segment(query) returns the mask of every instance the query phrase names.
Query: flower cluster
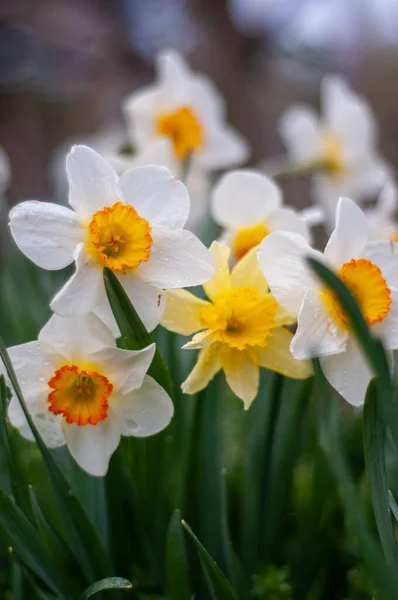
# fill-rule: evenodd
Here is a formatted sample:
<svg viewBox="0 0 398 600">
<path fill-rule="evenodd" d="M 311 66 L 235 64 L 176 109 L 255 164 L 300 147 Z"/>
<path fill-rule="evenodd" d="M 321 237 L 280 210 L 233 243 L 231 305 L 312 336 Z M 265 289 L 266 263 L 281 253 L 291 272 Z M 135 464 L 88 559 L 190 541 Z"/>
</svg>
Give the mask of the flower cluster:
<svg viewBox="0 0 398 600">
<path fill-rule="evenodd" d="M 305 260 L 312 256 L 332 269 L 352 292 L 371 330 L 380 337 L 388 350 L 398 348 L 398 275 L 396 207 L 396 190 L 392 181 L 384 181 L 389 170 L 375 152 L 375 123 L 368 107 L 340 78 L 327 78 L 322 85 L 323 120 L 319 121 L 309 109 L 293 107 L 281 120 L 281 132 L 293 163 L 319 169 L 314 184 L 317 198 L 334 229 L 323 253 L 312 248 L 309 227 L 301 214 L 283 204 L 282 192 L 274 180 L 255 170 L 241 169 L 223 173 L 210 194 L 212 216 L 223 231 L 209 249 L 185 227 L 191 212 L 190 193 L 195 187 L 204 193 L 212 171 L 239 166 L 248 156 L 246 144 L 226 123 L 223 100 L 207 78 L 193 73 L 174 51 L 159 56 L 157 83 L 127 98 L 123 106 L 130 141 L 137 151 L 117 168 L 88 146 L 74 146 L 66 158 L 70 207 L 36 201 L 24 201 L 10 211 L 10 229 L 18 248 L 42 269 L 58 270 L 75 263 L 75 272 L 50 303 L 54 314 L 41 331 L 38 340 L 9 349 L 27 404 L 43 440 L 50 448 L 67 444 L 78 464 L 92 475 L 103 476 L 122 435 L 149 436 L 165 428 L 173 416 L 173 403 L 163 388 L 147 373 L 154 355 L 154 344 L 135 352 L 116 347 L 120 332 L 104 289 L 103 268 L 114 272 L 148 332 L 160 324 L 169 331 L 192 337 L 183 347 L 199 351 L 197 362 L 181 387 L 189 395 L 202 390 L 221 369 L 229 386 L 248 408 L 258 392 L 260 367 L 301 380 L 312 375 L 311 359 L 317 357 L 330 384 L 352 405 L 361 405 L 372 373 L 356 341 L 349 319 L 335 294 L 318 281 Z M 9 420 L 28 440 L 33 437 L 17 399 L 13 396 L 9 408 Z M 381 190 L 379 201 L 366 215 L 355 203 L 365 192 Z M 202 285 L 206 298 L 184 288 Z M 349 193 L 353 200 L 340 196 Z"/>
</svg>

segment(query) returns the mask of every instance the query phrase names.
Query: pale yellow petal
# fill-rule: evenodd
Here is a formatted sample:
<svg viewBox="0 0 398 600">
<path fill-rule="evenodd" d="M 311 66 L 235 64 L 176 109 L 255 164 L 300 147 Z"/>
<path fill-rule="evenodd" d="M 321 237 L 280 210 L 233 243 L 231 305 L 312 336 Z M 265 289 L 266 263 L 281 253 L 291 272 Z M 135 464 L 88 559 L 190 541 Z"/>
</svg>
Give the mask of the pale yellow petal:
<svg viewBox="0 0 398 600">
<path fill-rule="evenodd" d="M 258 246 L 250 250 L 234 267 L 231 273 L 232 284 L 234 288 L 247 287 L 251 287 L 255 288 L 259 295 L 262 296 L 266 295 L 269 290 L 267 283 L 260 269 L 257 259 Z"/>
<path fill-rule="evenodd" d="M 230 387 L 237 397 L 243 400 L 245 409 L 249 408 L 250 405 L 258 393 L 259 383 L 259 370 L 258 365 L 253 362 L 245 351 L 223 345 L 220 349 L 219 358 L 226 377 L 227 382 Z"/>
<path fill-rule="evenodd" d="M 190 350 L 195 349 L 199 349 L 207 346 L 214 341 L 215 335 L 212 330 L 208 329 L 203 331 L 199 332 L 193 336 L 192 340 L 186 343 L 182 348 Z"/>
<path fill-rule="evenodd" d="M 259 365 L 266 368 L 277 372 L 285 376 L 297 379 L 304 379 L 313 375 L 312 365 L 310 361 L 300 360 L 295 360 L 291 354 L 289 346 L 294 334 L 283 328 L 276 328 L 271 331 L 268 339 L 268 343 L 266 347 L 256 349 L 257 358 Z"/>
<path fill-rule="evenodd" d="M 295 324 L 297 321 L 297 317 L 290 313 L 285 310 L 282 306 L 278 305 L 276 315 L 275 322 L 275 326 L 278 327 Z"/>
<path fill-rule="evenodd" d="M 169 290 L 165 291 L 166 308 L 161 321 L 162 326 L 171 331 L 185 335 L 190 335 L 203 328 L 199 317 L 200 309 L 210 304 L 209 303 L 197 297 L 193 294 L 185 290 L 178 289 L 176 290 Z"/>
<path fill-rule="evenodd" d="M 213 242 L 209 249 L 215 261 L 216 269 L 216 274 L 210 281 L 203 285 L 203 287 L 209 299 L 213 300 L 215 296 L 219 294 L 227 291 L 232 288 L 231 278 L 229 270 L 229 263 L 230 251 L 229 247 L 218 242 Z"/>
<path fill-rule="evenodd" d="M 182 383 L 181 387 L 184 393 L 189 394 L 193 394 L 205 388 L 214 376 L 221 370 L 221 366 L 218 355 L 218 346 L 214 344 L 202 349 L 199 353 L 197 362 L 187 379 Z"/>
</svg>

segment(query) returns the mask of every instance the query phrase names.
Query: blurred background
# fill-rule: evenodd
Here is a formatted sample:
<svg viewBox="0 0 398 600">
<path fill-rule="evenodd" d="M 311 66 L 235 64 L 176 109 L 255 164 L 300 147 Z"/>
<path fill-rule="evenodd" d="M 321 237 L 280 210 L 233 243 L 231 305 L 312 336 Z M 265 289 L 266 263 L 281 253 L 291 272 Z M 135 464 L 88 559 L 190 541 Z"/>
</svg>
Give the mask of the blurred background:
<svg viewBox="0 0 398 600">
<path fill-rule="evenodd" d="M 380 125 L 380 146 L 382 153 L 394 167 L 398 161 L 398 77 L 398 0 L 2 0 L 0 10 L 0 142 L 10 158 L 13 175 L 8 197 L 9 204 L 25 199 L 54 200 L 54 161 L 67 146 L 122 123 L 120 104 L 125 95 L 154 79 L 153 61 L 157 52 L 166 47 L 175 47 L 186 56 L 194 69 L 204 71 L 212 77 L 226 98 L 230 121 L 248 140 L 252 148 L 251 164 L 282 153 L 283 149 L 277 134 L 277 122 L 284 109 L 294 102 L 301 101 L 317 105 L 320 79 L 326 72 L 342 72 L 371 103 Z M 288 202 L 297 206 L 307 206 L 308 189 L 306 180 L 298 181 L 285 182 Z"/>
</svg>

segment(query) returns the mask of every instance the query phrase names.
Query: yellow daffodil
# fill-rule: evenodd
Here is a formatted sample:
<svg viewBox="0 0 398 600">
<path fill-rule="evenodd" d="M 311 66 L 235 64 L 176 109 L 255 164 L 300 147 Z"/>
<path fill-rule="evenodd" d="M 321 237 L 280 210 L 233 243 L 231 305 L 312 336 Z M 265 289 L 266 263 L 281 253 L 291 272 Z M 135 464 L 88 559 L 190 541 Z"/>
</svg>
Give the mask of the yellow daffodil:
<svg viewBox="0 0 398 600">
<path fill-rule="evenodd" d="M 311 365 L 306 361 L 295 360 L 290 353 L 289 347 L 293 334 L 284 327 L 294 322 L 294 318 L 279 306 L 269 291 L 267 284 L 257 264 L 256 249 L 251 250 L 230 272 L 229 263 L 230 248 L 215 241 L 209 249 L 216 263 L 216 276 L 203 286 L 209 300 L 202 300 L 186 290 L 174 290 L 166 293 L 166 309 L 161 323 L 168 329 L 186 336 L 195 334 L 190 342 L 185 345 L 185 349 L 200 349 L 198 360 L 194 368 L 182 386 L 183 392 L 192 394 L 204 388 L 219 370 L 223 370 L 229 385 L 236 395 L 243 400 L 246 409 L 258 393 L 259 379 L 259 367 L 264 367 L 294 378 L 305 378 L 311 375 Z"/>
</svg>

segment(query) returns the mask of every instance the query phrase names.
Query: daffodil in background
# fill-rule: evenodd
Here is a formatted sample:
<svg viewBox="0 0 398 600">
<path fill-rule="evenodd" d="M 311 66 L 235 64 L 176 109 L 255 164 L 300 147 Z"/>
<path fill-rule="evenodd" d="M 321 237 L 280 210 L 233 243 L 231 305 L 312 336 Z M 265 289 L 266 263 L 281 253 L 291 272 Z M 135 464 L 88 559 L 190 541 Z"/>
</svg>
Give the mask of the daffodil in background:
<svg viewBox="0 0 398 600">
<path fill-rule="evenodd" d="M 343 78 L 336 76 L 327 76 L 322 80 L 320 96 L 322 113 L 321 118 L 309 107 L 297 105 L 287 110 L 281 119 L 279 129 L 281 137 L 285 144 L 290 158 L 296 167 L 308 165 L 321 171 L 313 177 L 313 201 L 322 205 L 330 229 L 334 224 L 337 197 L 347 196 L 358 202 L 371 197 L 377 193 L 389 175 L 389 168 L 379 155 L 377 149 L 377 125 L 370 107 L 365 100 L 354 92 Z"/>
<path fill-rule="evenodd" d="M 187 336 L 195 334 L 190 342 L 185 345 L 185 349 L 200 349 L 196 365 L 182 386 L 183 392 L 192 394 L 206 387 L 213 377 L 222 369 L 228 384 L 235 394 L 243 400 L 245 408 L 249 407 L 258 392 L 260 367 L 264 367 L 290 377 L 301 379 L 311 376 L 311 366 L 309 362 L 293 359 L 289 347 L 293 334 L 285 328 L 296 320 L 281 308 L 269 291 L 267 284 L 258 267 L 255 248 L 229 271 L 230 249 L 225 245 L 214 241 L 210 249 L 216 263 L 216 276 L 203 287 L 209 300 L 203 300 L 185 290 L 174 290 L 166 293 L 166 308 L 161 324 L 171 331 Z"/>
<path fill-rule="evenodd" d="M 41 331 L 38 340 L 10 348 L 9 353 L 30 413 L 43 440 L 50 449 L 66 445 L 78 464 L 91 475 L 102 476 L 106 474 L 110 457 L 116 449 L 122 435 L 143 437 L 157 433 L 168 425 L 173 415 L 173 404 L 164 389 L 146 373 L 153 359 L 155 348 L 154 344 L 138 351 L 118 349 L 111 331 L 94 314 L 76 318 L 64 318 L 54 315 Z M 13 396 L 10 403 L 8 415 L 12 425 L 18 429 L 23 437 L 34 440 L 17 398 Z"/>
<path fill-rule="evenodd" d="M 369 221 L 371 229 L 371 238 L 375 241 L 389 240 L 394 242 L 398 242 L 398 221 L 397 217 L 398 199 L 396 183 L 392 180 L 388 180 L 383 186 L 374 207 L 367 209 L 365 213 Z"/>
<path fill-rule="evenodd" d="M 161 137 L 168 141 L 169 152 L 180 164 L 190 156 L 194 166 L 206 171 L 211 171 L 233 167 L 246 161 L 249 153 L 247 145 L 243 138 L 226 123 L 226 113 L 223 100 L 211 81 L 204 75 L 192 73 L 180 54 L 174 51 L 164 51 L 157 57 L 157 81 L 153 84 L 130 95 L 124 103 L 124 113 L 131 142 L 139 152 Z"/>
<path fill-rule="evenodd" d="M 398 254 L 395 250 L 395 244 L 388 243 L 370 244 L 370 225 L 360 208 L 349 199 L 341 198 L 338 203 L 336 214 L 336 225 L 323 254 L 312 249 L 300 235 L 284 232 L 272 233 L 261 243 L 258 256 L 260 266 L 274 296 L 284 309 L 297 316 L 297 330 L 290 347 L 294 358 L 301 359 L 319 357 L 324 374 L 334 388 L 350 403 L 357 406 L 363 404 L 366 390 L 372 374 L 351 329 L 350 322 L 335 294 L 321 284 L 311 272 L 305 261 L 306 257 L 314 257 L 336 272 L 354 296 L 369 327 L 380 338 L 387 349 L 398 349 Z"/>
<path fill-rule="evenodd" d="M 258 245 L 270 232 L 280 230 L 300 233 L 308 242 L 310 237 L 308 226 L 295 210 L 283 206 L 283 199 L 281 190 L 271 179 L 255 171 L 242 169 L 230 172 L 223 176 L 212 191 L 211 211 L 214 221 L 223 227 L 222 241 L 231 247 L 233 259 L 240 259 L 250 250 Z"/>
<path fill-rule="evenodd" d="M 69 202 L 73 210 L 55 204 L 33 201 L 22 202 L 10 211 L 10 227 L 17 245 L 27 257 L 42 268 L 53 270 L 61 269 L 75 261 L 77 271 L 50 303 L 52 310 L 62 316 L 74 316 L 88 313 L 93 310 L 116 331 L 115 323 L 107 300 L 103 280 L 103 268 L 108 267 L 116 274 L 148 330 L 152 330 L 159 322 L 164 309 L 163 289 L 199 285 L 209 280 L 214 274 L 214 262 L 208 250 L 192 233 L 183 229 L 189 213 L 189 198 L 185 186 L 174 178 L 165 167 L 149 166 L 128 170 L 119 179 L 114 168 L 89 147 L 75 146 L 67 157 L 67 169 L 70 187 Z"/>
</svg>

